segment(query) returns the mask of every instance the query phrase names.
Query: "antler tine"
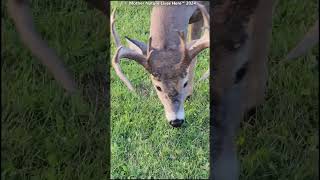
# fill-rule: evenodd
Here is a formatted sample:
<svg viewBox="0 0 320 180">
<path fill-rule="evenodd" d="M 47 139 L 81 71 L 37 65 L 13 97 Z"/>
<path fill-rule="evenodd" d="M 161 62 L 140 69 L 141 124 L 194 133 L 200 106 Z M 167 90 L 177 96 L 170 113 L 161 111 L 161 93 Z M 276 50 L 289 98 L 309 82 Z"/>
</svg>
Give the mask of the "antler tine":
<svg viewBox="0 0 320 180">
<path fill-rule="evenodd" d="M 190 57 L 192 59 L 196 56 L 203 50 L 209 47 L 210 47 L 209 39 L 210 35 L 210 28 L 209 21 L 210 23 L 210 18 L 209 14 L 206 9 L 205 6 L 199 3 L 197 3 L 197 5 L 201 12 L 203 17 L 203 23 L 204 33 L 200 39 L 196 40 L 196 42 L 192 45 L 191 45 L 189 49 Z"/>
<path fill-rule="evenodd" d="M 186 49 L 185 36 L 184 32 L 182 31 L 177 31 L 178 35 L 179 35 L 180 45 L 182 50 L 185 50 Z"/>
<path fill-rule="evenodd" d="M 311 29 L 307 32 L 299 43 L 290 51 L 285 59 L 288 60 L 296 58 L 300 56 L 304 55 L 319 42 L 319 20 L 317 20 Z"/>
<path fill-rule="evenodd" d="M 210 21 L 210 16 L 205 7 L 205 6 L 199 3 L 197 3 L 197 5 L 201 12 L 203 17 L 203 26 L 204 30 L 208 30 L 204 32 L 206 32 L 206 36 L 210 31 L 209 32 L 210 23 L 209 25 Z"/>
<path fill-rule="evenodd" d="M 188 51 L 186 43 L 185 33 L 182 31 L 177 31 L 178 35 L 179 35 L 180 45 L 181 53 L 182 51 L 181 64 L 183 66 L 188 66 L 191 61 L 191 59 L 189 57 Z"/>
<path fill-rule="evenodd" d="M 152 49 L 152 44 L 151 46 L 152 42 L 152 38 L 150 35 L 148 42 L 147 51 L 147 55 L 149 55 Z"/>
<path fill-rule="evenodd" d="M 34 56 L 40 60 L 42 64 L 46 66 L 53 75 L 56 80 L 63 86 L 66 91 L 72 93 L 78 90 L 78 88 L 75 80 L 65 66 L 62 60 L 58 56 L 54 49 L 50 48 L 48 44 L 40 35 L 36 30 L 29 5 L 28 6 L 28 1 L 9 0 L 7 3 L 8 9 L 8 15 L 12 18 L 15 25 L 20 36 L 21 40 L 27 48 L 31 51 Z"/>
<path fill-rule="evenodd" d="M 150 64 L 150 60 L 151 56 L 154 51 L 152 47 L 152 37 L 150 36 L 148 41 L 147 54 L 147 62 L 148 68 L 145 68 L 151 73 L 152 70 L 149 68 L 151 68 Z"/>
<path fill-rule="evenodd" d="M 116 53 L 113 58 L 112 61 L 112 65 L 115 70 L 116 73 L 123 82 L 125 83 L 129 90 L 134 91 L 134 89 L 132 85 L 128 79 L 123 73 L 119 63 L 120 59 L 119 55 L 121 54 L 121 49 L 123 48 L 121 45 L 119 48 L 118 46 Z"/>
<path fill-rule="evenodd" d="M 111 15 L 111 28 L 112 36 L 114 37 L 115 43 L 117 47 L 116 53 L 113 58 L 112 61 L 112 65 L 116 72 L 116 73 L 119 77 L 126 85 L 131 91 L 134 91 L 134 89 L 132 85 L 128 79 L 124 74 L 122 71 L 120 64 L 120 60 L 123 58 L 127 58 L 133 60 L 137 62 L 141 65 L 147 70 L 149 71 L 149 66 L 147 60 L 147 58 L 143 55 L 129 48 L 122 46 L 118 33 L 116 32 L 115 25 L 115 21 L 116 21 L 115 17 L 115 13 L 116 9 L 115 8 Z"/>
<path fill-rule="evenodd" d="M 127 58 L 135 61 L 141 65 L 148 71 L 150 72 L 149 64 L 148 63 L 147 58 L 143 55 L 136 52 L 135 51 L 125 47 L 121 46 L 120 45 L 117 49 L 116 53 L 113 58 L 112 61 L 112 65 L 116 72 L 116 73 L 119 77 L 126 85 L 131 91 L 134 91 L 134 89 L 130 82 L 127 78 L 123 73 L 121 69 L 120 62 L 121 59 L 123 58 Z"/>
<path fill-rule="evenodd" d="M 112 13 L 111 16 L 110 23 L 111 21 L 111 31 L 115 41 L 116 46 L 119 47 L 121 46 L 121 44 L 119 36 L 115 29 L 115 20 L 116 22 L 115 16 L 116 8 L 115 8 Z"/>
</svg>

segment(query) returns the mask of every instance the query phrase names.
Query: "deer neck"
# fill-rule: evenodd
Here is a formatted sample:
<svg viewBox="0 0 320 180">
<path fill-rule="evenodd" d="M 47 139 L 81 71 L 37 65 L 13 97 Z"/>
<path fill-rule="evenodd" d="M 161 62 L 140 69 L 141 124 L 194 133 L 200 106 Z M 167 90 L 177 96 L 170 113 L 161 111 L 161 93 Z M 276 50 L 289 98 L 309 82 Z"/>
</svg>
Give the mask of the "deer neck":
<svg viewBox="0 0 320 180">
<path fill-rule="evenodd" d="M 159 50 L 172 49 L 178 49 L 180 44 L 179 37 L 176 30 L 183 31 L 187 36 L 187 29 L 189 22 L 189 20 L 197 8 L 196 6 L 181 5 L 179 6 L 154 6 L 152 10 L 151 19 L 150 34 L 152 38 L 152 47 Z"/>
</svg>

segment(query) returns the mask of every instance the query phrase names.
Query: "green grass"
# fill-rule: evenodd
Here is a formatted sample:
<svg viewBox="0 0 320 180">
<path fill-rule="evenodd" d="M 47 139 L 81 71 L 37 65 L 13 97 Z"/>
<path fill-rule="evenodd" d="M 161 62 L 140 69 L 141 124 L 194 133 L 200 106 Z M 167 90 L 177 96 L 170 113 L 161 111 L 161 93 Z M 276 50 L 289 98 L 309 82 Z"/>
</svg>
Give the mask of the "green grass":
<svg viewBox="0 0 320 180">
<path fill-rule="evenodd" d="M 317 5 L 317 1 L 313 0 L 303 1 L 303 3 L 299 0 L 283 0 L 279 1 L 274 15 L 272 44 L 269 56 L 269 75 L 266 102 L 258 110 L 256 115 L 246 120 L 242 124 L 242 128 L 238 140 L 239 153 L 241 160 L 241 179 L 256 180 L 269 180 L 273 179 L 286 180 L 313 180 L 318 179 L 319 141 L 319 104 L 318 99 L 319 95 L 318 46 L 313 49 L 308 55 L 287 63 L 281 62 L 290 49 L 294 47 L 312 25 L 317 17 L 318 12 Z"/>
<path fill-rule="evenodd" d="M 133 62 L 125 61 L 121 63 L 123 70 L 133 84 L 137 89 L 137 94 L 131 93 L 123 83 L 116 75 L 113 69 L 111 72 L 111 159 L 111 172 L 112 178 L 176 178 L 208 178 L 209 172 L 209 80 L 195 84 L 194 94 L 190 101 L 185 102 L 186 119 L 187 123 L 181 129 L 174 129 L 170 126 L 165 118 L 163 107 L 158 98 L 155 90 L 151 83 L 149 76 L 143 67 Z M 131 6 L 126 3 L 116 2 L 112 2 L 112 9 L 117 7 L 116 22 L 116 27 L 121 38 L 122 43 L 126 45 L 124 37 L 125 36 L 147 42 L 149 35 L 150 18 L 151 6 Z M 199 56 L 196 71 L 196 81 L 208 69 L 208 50 Z M 114 43 L 110 51 L 114 54 L 115 50 Z"/>
<path fill-rule="evenodd" d="M 108 50 L 105 18 L 101 13 L 87 8 L 84 1 L 67 1 L 33 0 L 31 4 L 36 26 L 39 31 L 49 43 L 51 47 L 55 48 L 64 61 L 74 73 L 79 85 L 83 92 L 70 97 L 65 95 L 64 91 L 41 64 L 30 53 L 21 43 L 17 33 L 11 21 L 8 17 L 4 6 L 2 6 L 1 55 L 2 115 L 1 122 L 2 126 L 1 137 L 1 178 L 6 179 L 101 179 L 107 177 L 108 163 L 108 122 L 104 111 L 105 97 L 100 92 L 96 92 L 97 88 L 102 89 L 102 83 L 107 74 L 100 70 L 105 69 Z M 2 0 L 2 4 L 5 5 L 6 1 Z"/>
</svg>

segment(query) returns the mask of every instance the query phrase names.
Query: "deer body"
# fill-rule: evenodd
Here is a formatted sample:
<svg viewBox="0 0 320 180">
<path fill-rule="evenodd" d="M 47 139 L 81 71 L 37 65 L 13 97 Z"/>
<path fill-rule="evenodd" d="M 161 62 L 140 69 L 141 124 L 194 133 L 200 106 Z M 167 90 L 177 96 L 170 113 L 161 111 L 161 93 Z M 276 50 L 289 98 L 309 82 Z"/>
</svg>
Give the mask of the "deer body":
<svg viewBox="0 0 320 180">
<path fill-rule="evenodd" d="M 189 24 L 189 20 L 194 13 L 197 8 L 196 6 L 190 6 L 186 5 L 184 6 L 157 6 L 153 7 L 152 11 L 151 16 L 150 36 L 152 37 L 152 47 L 158 49 L 168 49 L 168 47 L 172 46 L 172 48 L 179 49 L 180 40 L 175 30 L 184 31 L 187 35 L 187 29 Z"/>
</svg>

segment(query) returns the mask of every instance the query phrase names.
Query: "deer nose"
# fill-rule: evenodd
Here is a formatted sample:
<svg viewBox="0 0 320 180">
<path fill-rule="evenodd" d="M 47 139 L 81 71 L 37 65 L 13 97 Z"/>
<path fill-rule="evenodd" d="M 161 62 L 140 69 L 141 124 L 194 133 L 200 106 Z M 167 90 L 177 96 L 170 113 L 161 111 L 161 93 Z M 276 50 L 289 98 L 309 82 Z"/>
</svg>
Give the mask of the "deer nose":
<svg viewBox="0 0 320 180">
<path fill-rule="evenodd" d="M 171 126 L 175 127 L 173 128 L 181 127 L 182 123 L 183 125 L 184 120 L 182 119 L 176 119 L 174 120 L 173 120 L 169 122 Z"/>
<path fill-rule="evenodd" d="M 180 105 L 180 101 L 178 99 L 174 99 L 173 102 L 173 103 L 175 106 L 179 106 Z"/>
</svg>

